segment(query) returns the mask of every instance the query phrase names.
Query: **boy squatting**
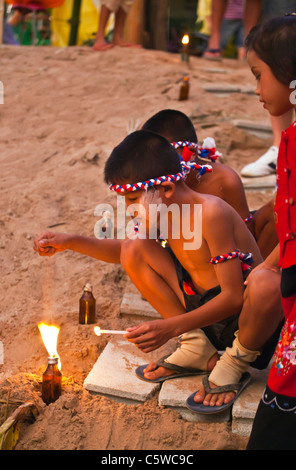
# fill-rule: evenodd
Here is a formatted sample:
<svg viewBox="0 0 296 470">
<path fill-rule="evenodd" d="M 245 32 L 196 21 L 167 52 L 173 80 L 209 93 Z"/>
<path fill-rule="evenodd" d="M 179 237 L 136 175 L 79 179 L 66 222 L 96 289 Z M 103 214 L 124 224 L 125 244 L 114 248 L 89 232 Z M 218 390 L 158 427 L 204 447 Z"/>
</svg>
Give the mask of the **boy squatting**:
<svg viewBox="0 0 296 470">
<path fill-rule="evenodd" d="M 146 299 L 161 315 L 162 319 L 143 323 L 128 329 L 127 339 L 146 353 L 158 348 L 174 337 L 179 337 L 179 346 L 173 354 L 159 363 L 141 366 L 137 374 L 144 380 L 159 381 L 178 376 L 184 372 L 188 374 L 204 374 L 204 384 L 199 391 L 188 398 L 187 405 L 198 412 L 218 412 L 231 405 L 236 395 L 251 380 L 247 370 L 250 364 L 261 369 L 267 366 L 273 354 L 281 326 L 282 314 L 279 290 L 280 277 L 278 273 L 262 269 L 253 273 L 246 287 L 244 281 L 249 271 L 243 272 L 242 267 L 246 269 L 245 254 L 252 253 L 253 268 L 262 263 L 262 258 L 255 240 L 236 211 L 221 199 L 214 196 L 201 194 L 191 190 L 184 182 L 184 172 L 177 152 L 166 139 L 151 132 L 141 130 L 130 134 L 113 150 L 105 165 L 105 180 L 111 188 L 124 197 L 127 208 L 133 204 L 146 204 L 144 199 L 151 201 L 151 194 L 164 205 L 177 204 L 182 212 L 182 205 L 202 204 L 202 243 L 200 249 L 193 251 L 183 249 L 182 226 L 179 240 L 172 237 L 173 223 L 169 216 L 168 237 L 168 250 L 153 240 L 137 238 L 124 240 L 97 239 L 70 234 L 44 232 L 34 241 L 35 250 L 42 256 L 69 249 L 109 262 L 120 262 L 132 281 Z M 190 226 L 191 220 L 180 218 L 181 222 Z M 146 227 L 149 227 L 149 211 L 146 210 Z M 218 356 L 218 350 L 225 350 L 222 356 Z"/>
</svg>

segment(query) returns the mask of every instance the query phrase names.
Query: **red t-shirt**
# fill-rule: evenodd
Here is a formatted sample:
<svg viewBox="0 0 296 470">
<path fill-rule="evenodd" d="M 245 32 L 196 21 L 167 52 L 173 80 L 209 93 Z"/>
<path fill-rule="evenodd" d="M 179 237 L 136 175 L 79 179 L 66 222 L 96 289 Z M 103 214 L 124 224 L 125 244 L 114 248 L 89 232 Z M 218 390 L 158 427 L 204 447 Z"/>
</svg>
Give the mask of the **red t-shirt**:
<svg viewBox="0 0 296 470">
<path fill-rule="evenodd" d="M 282 138 L 279 150 L 277 165 L 277 191 L 275 203 L 275 222 L 280 245 L 280 255 L 279 266 L 283 268 L 288 268 L 296 263 L 296 120 L 287 130 L 282 133 Z"/>
<path fill-rule="evenodd" d="M 280 246 L 280 254 L 279 267 L 286 268 L 296 264 L 296 121 L 287 130 L 282 133 L 282 139 L 279 151 L 277 166 L 277 192 L 275 204 L 275 220 Z M 286 321 L 281 332 L 280 338 L 275 351 L 274 360 L 270 372 L 268 380 L 268 385 L 273 392 L 291 397 L 296 397 L 296 295 L 286 298 L 282 298 L 282 303 Z"/>
</svg>

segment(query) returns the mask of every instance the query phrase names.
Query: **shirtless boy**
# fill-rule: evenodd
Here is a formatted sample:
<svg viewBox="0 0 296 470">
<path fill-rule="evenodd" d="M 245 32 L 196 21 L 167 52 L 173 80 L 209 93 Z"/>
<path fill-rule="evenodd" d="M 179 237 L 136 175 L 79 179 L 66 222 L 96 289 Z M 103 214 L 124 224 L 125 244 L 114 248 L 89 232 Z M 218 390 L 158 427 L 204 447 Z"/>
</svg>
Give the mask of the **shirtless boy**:
<svg viewBox="0 0 296 470">
<path fill-rule="evenodd" d="M 264 259 L 268 256 L 278 243 L 278 238 L 276 232 L 274 218 L 274 199 L 252 213 L 250 212 L 243 185 L 239 175 L 229 166 L 220 162 L 216 152 L 213 160 L 210 153 L 207 158 L 207 151 L 203 150 L 197 153 L 195 147 L 198 141 L 195 129 L 192 122 L 188 116 L 179 110 L 169 109 L 164 109 L 155 114 L 144 123 L 141 129 L 155 132 L 167 138 L 177 150 L 180 156 L 187 161 L 189 158 L 199 164 L 205 164 L 205 159 L 212 160 L 213 171 L 204 175 L 200 179 L 198 172 L 193 169 L 186 178 L 186 184 L 195 191 L 205 194 L 211 194 L 221 198 L 229 204 L 239 213 L 256 240 L 262 255 Z"/>
<path fill-rule="evenodd" d="M 113 150 L 105 166 L 105 179 L 111 189 L 124 197 L 127 207 L 138 204 L 137 218 L 150 229 L 149 204 L 159 202 L 169 209 L 173 204 L 180 209 L 179 227 L 180 235 L 177 239 L 173 236 L 177 221 L 168 210 L 168 236 L 169 250 L 150 239 L 106 240 L 98 240 L 66 234 L 43 233 L 35 241 L 35 250 L 42 255 L 70 249 L 108 261 L 115 262 L 119 260 L 133 282 L 149 302 L 161 315 L 163 319 L 144 323 L 129 329 L 125 337 L 145 352 L 157 349 L 171 338 L 179 336 L 180 347 L 159 366 L 151 364 L 142 370 L 144 380 L 166 379 L 177 372 L 171 369 L 174 365 L 192 369 L 205 374 L 211 371 L 208 384 L 210 388 L 239 383 L 250 364 L 259 359 L 263 362 L 258 367 L 266 367 L 271 357 L 278 335 L 277 331 L 282 318 L 279 290 L 279 274 L 268 270 L 255 271 L 248 285 L 244 290 L 244 275 L 242 267 L 248 260 L 243 254 L 252 253 L 254 267 L 260 264 L 262 259 L 255 240 L 236 211 L 221 199 L 192 191 L 183 181 L 183 171 L 178 154 L 166 139 L 151 132 L 138 131 L 131 134 Z M 204 410 L 220 411 L 222 403 L 227 406 L 234 400 L 235 392 L 207 394 L 203 388 L 191 398 L 195 405 L 202 406 Z M 192 242 L 194 237 L 194 205 L 202 205 L 202 233 L 201 244 L 198 249 L 185 249 L 185 243 Z M 218 256 L 228 254 L 226 262 L 216 262 Z M 220 359 L 216 350 L 227 348 Z M 192 234 L 192 240 L 184 237 L 184 233 L 188 234 L 188 227 Z M 273 339 L 270 349 L 265 348 L 271 338 Z M 193 354 L 186 354 L 187 349 L 193 350 Z M 159 217 L 156 222 L 159 229 L 160 223 Z M 184 208 L 190 208 L 189 214 Z"/>
</svg>

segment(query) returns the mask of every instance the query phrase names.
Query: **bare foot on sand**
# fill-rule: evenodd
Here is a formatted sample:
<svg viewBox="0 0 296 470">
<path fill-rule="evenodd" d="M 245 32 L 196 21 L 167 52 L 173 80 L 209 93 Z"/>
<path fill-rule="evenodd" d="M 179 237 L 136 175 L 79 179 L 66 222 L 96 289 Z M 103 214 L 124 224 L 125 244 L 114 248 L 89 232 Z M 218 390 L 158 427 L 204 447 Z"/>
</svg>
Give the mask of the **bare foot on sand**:
<svg viewBox="0 0 296 470">
<path fill-rule="evenodd" d="M 115 37 L 112 42 L 114 46 L 125 47 L 141 48 L 143 47 L 139 44 L 135 44 L 126 42 L 125 41 L 121 39 L 116 39 Z"/>
<path fill-rule="evenodd" d="M 112 43 L 108 43 L 104 41 L 96 41 L 93 46 L 93 50 L 98 51 L 105 51 L 110 49 L 113 48 L 114 45 Z"/>
</svg>

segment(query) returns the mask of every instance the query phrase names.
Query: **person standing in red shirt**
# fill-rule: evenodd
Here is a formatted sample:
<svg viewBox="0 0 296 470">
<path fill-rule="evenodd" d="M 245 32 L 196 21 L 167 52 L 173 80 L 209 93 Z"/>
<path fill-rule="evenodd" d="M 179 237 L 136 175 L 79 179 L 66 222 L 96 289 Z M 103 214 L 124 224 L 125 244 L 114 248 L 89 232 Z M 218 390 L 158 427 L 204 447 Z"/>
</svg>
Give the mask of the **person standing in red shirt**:
<svg viewBox="0 0 296 470">
<path fill-rule="evenodd" d="M 279 152 L 277 166 L 277 189 L 275 203 L 275 220 L 279 244 L 264 262 L 264 267 L 273 270 L 281 270 L 281 288 L 282 304 L 285 320 L 275 352 L 266 387 L 258 407 L 249 441 L 247 446 L 247 450 L 296 450 L 296 438 L 295 434 L 296 424 L 296 120 L 287 130 L 283 131 Z M 248 62 L 257 82 L 256 92 L 264 108 L 268 110 L 271 116 L 279 116 L 291 109 L 296 110 L 295 90 L 296 86 L 296 13 L 292 13 L 283 17 L 275 18 L 253 28 L 246 40 Z"/>
</svg>

